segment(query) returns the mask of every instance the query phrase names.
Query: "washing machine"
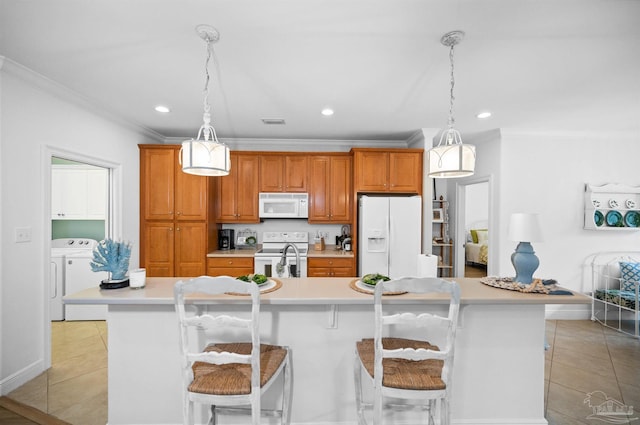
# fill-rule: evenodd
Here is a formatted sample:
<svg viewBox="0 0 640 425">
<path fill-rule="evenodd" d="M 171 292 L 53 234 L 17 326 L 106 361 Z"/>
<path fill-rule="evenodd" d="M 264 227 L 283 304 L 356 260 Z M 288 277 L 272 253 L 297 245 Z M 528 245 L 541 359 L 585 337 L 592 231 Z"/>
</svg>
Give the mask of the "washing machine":
<svg viewBox="0 0 640 425">
<path fill-rule="evenodd" d="M 52 259 L 51 263 L 52 271 L 51 276 L 52 280 L 51 295 L 51 320 L 106 320 L 107 305 L 67 305 L 62 302 L 62 295 L 75 293 L 85 289 L 98 286 L 102 280 L 108 278 L 108 272 L 92 272 L 90 265 L 93 256 L 93 251 L 98 242 L 96 240 L 81 238 L 61 238 L 52 241 Z"/>
<path fill-rule="evenodd" d="M 70 238 L 53 239 L 51 245 L 50 268 L 50 287 L 49 291 L 50 297 L 50 320 L 55 321 L 60 321 L 65 319 L 65 310 L 62 298 L 65 294 L 65 261 L 66 255 L 82 252 L 83 247 L 91 244 L 88 239 Z"/>
</svg>

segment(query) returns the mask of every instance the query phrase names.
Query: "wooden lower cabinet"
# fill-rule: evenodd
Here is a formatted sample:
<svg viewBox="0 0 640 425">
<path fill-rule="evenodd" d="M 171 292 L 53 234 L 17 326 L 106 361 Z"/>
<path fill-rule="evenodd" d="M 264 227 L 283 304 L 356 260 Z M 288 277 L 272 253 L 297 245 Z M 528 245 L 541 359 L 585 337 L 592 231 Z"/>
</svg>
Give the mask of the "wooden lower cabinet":
<svg viewBox="0 0 640 425">
<path fill-rule="evenodd" d="M 207 275 L 212 276 L 219 276 L 223 275 L 235 277 L 251 274 L 254 270 L 254 261 L 253 257 L 209 257 L 207 260 Z"/>
<path fill-rule="evenodd" d="M 308 258 L 308 269 L 307 273 L 308 277 L 351 277 L 355 276 L 355 258 L 344 258 L 330 257 L 328 258 Z"/>
<path fill-rule="evenodd" d="M 171 277 L 176 276 L 193 277 L 205 274 L 205 262 L 207 245 L 206 234 L 206 224 L 202 222 L 189 223 L 185 222 L 177 223 L 173 222 L 146 222 L 143 232 L 144 236 L 143 240 L 145 256 L 145 265 L 147 276 L 154 277 Z"/>
</svg>

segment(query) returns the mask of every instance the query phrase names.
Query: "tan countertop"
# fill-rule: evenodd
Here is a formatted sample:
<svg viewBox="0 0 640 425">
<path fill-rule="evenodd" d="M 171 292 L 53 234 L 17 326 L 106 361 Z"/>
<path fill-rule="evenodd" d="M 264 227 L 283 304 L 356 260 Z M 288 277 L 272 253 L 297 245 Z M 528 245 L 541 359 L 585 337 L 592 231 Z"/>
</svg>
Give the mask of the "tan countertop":
<svg viewBox="0 0 640 425">
<path fill-rule="evenodd" d="M 291 278 L 281 279 L 282 287 L 272 292 L 262 294 L 261 299 L 262 304 L 287 305 L 342 305 L 369 304 L 373 303 L 373 295 L 356 291 L 349 285 L 355 278 Z M 100 290 L 98 286 L 65 296 L 64 302 L 70 304 L 150 305 L 173 304 L 173 285 L 182 278 L 171 278 L 151 277 L 146 279 L 146 287 L 142 289 L 125 288 L 109 290 Z M 591 302 L 590 298 L 577 292 L 572 295 L 550 295 L 523 293 L 491 287 L 480 283 L 479 279 L 465 278 L 454 279 L 461 285 L 461 305 L 482 304 L 501 304 L 506 305 L 529 304 L 587 304 Z M 413 304 L 420 303 L 437 304 L 446 302 L 444 298 L 434 295 L 402 294 L 385 297 L 385 302 L 399 304 Z M 212 303 L 231 303 L 246 302 L 248 297 L 229 295 L 208 297 Z"/>
<path fill-rule="evenodd" d="M 254 248 L 249 248 L 226 250 L 215 250 L 208 253 L 207 257 L 211 258 L 218 257 L 253 257 L 256 252 L 261 249 L 261 245 L 258 245 Z"/>
<path fill-rule="evenodd" d="M 355 257 L 353 251 L 336 250 L 336 245 L 326 245 L 325 250 L 321 251 L 315 251 L 313 243 L 308 248 L 307 257 L 310 258 L 328 258 L 330 257 L 351 258 Z M 261 243 L 254 248 L 226 250 L 215 250 L 208 253 L 207 257 L 211 258 L 218 257 L 253 257 L 258 250 L 262 248 Z"/>
</svg>

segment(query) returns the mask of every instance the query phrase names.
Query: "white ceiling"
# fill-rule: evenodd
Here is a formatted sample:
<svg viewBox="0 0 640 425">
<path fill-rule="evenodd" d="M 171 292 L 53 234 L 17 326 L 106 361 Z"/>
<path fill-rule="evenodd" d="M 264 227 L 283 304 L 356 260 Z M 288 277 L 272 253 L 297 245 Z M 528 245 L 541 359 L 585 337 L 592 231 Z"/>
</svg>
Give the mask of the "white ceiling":
<svg viewBox="0 0 640 425">
<path fill-rule="evenodd" d="M 449 106 L 449 50 L 440 44 L 441 35 L 452 30 L 464 30 L 467 36 L 455 50 L 455 127 L 466 133 L 498 128 L 561 131 L 640 131 L 640 0 L 173 0 L 0 0 L 0 54 L 73 90 L 102 107 L 166 137 L 194 137 L 202 121 L 205 51 L 205 43 L 195 33 L 196 24 L 208 24 L 217 28 L 222 36 L 215 47 L 210 96 L 214 127 L 222 138 L 346 139 L 404 140 L 420 128 L 445 128 Z M 263 125 L 262 118 L 283 118 L 285 126 Z M 166 116 L 152 110 L 156 104 L 167 104 L 173 111 Z M 481 122 L 474 115 L 485 109 L 493 111 L 493 117 Z M 324 106 L 335 108 L 335 116 L 325 117 L 319 113 Z"/>
</svg>

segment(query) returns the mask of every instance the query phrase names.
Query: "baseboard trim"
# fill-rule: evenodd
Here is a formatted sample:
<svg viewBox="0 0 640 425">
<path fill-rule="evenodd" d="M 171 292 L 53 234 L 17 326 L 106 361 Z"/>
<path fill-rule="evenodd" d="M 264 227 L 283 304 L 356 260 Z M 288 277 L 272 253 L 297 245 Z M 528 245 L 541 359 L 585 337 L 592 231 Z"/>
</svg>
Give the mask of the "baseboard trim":
<svg viewBox="0 0 640 425">
<path fill-rule="evenodd" d="M 580 304 L 578 305 L 547 305 L 545 308 L 545 318 L 549 320 L 591 320 L 591 304 Z"/>
<path fill-rule="evenodd" d="M 72 425 L 67 422 L 54 417 L 32 407 L 19 402 L 4 396 L 0 396 L 0 406 L 14 413 L 40 425 Z"/>
<path fill-rule="evenodd" d="M 0 382 L 0 396 L 7 394 L 33 379 L 45 371 L 44 367 L 44 363 L 41 359 L 35 362 L 9 376 Z"/>
</svg>

